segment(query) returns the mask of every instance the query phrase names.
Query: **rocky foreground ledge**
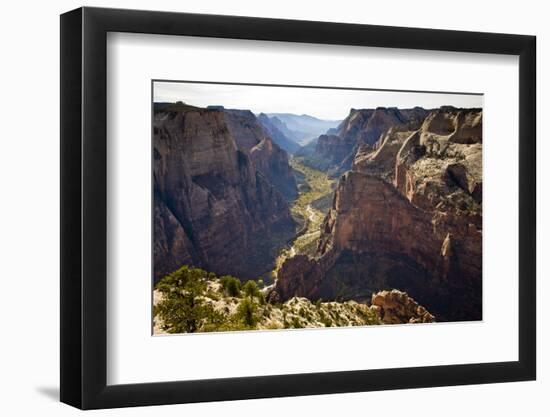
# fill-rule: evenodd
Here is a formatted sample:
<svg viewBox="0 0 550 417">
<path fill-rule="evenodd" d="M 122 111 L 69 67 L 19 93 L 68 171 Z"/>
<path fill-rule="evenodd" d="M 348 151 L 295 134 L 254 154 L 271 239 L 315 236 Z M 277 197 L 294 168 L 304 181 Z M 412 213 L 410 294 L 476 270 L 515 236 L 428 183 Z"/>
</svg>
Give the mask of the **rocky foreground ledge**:
<svg viewBox="0 0 550 417">
<path fill-rule="evenodd" d="M 389 291 L 381 291 L 372 295 L 371 305 L 370 309 L 374 310 L 379 320 L 384 324 L 420 323 L 430 323 L 435 322 L 435 317 L 406 293 L 398 290 L 393 290 Z"/>
<path fill-rule="evenodd" d="M 203 276 L 191 279 L 169 276 L 159 283 L 154 293 L 155 323 L 154 334 L 223 331 L 340 327 L 392 324 L 427 323 L 435 322 L 435 317 L 406 293 L 398 290 L 387 290 L 374 293 L 369 303 L 350 301 L 312 301 L 303 297 L 294 297 L 282 303 L 272 296 L 275 292 L 258 288 L 253 280 L 240 286 L 233 277 L 207 277 Z M 193 273 L 198 270 L 189 270 Z"/>
</svg>

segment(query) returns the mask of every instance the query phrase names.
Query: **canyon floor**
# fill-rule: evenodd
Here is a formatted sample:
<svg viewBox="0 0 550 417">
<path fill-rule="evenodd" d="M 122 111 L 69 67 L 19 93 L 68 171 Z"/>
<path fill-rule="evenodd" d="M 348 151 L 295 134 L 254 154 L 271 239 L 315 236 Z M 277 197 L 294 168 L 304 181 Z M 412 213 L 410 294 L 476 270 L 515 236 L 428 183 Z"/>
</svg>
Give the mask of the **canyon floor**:
<svg viewBox="0 0 550 417">
<path fill-rule="evenodd" d="M 289 161 L 297 177 L 298 189 L 298 197 L 290 203 L 291 214 L 298 226 L 297 234 L 290 240 L 288 244 L 282 247 L 275 263 L 275 268 L 269 276 L 270 280 L 276 280 L 278 270 L 285 260 L 300 254 L 313 255 L 316 251 L 320 235 L 320 227 L 331 205 L 336 181 L 332 179 L 324 172 L 303 164 L 302 158 L 294 157 Z"/>
</svg>

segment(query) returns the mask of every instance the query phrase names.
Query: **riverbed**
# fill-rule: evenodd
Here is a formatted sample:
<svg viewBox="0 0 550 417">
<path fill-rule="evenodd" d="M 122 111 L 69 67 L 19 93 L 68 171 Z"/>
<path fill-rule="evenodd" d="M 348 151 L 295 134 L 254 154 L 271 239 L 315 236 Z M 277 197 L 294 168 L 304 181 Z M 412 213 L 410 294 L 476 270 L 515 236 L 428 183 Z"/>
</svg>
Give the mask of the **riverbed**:
<svg viewBox="0 0 550 417">
<path fill-rule="evenodd" d="M 275 267 L 272 275 L 275 281 L 273 285 L 275 284 L 278 270 L 286 260 L 300 254 L 305 254 L 313 256 L 317 248 L 320 235 L 320 227 L 330 206 L 334 189 L 335 180 L 328 177 L 325 172 L 310 167 L 303 164 L 300 158 L 292 158 L 289 161 L 291 166 L 297 173 L 297 177 L 299 193 L 297 198 L 290 203 L 290 210 L 293 217 L 299 226 L 295 237 L 290 240 L 287 245 L 282 248 L 275 262 Z"/>
</svg>

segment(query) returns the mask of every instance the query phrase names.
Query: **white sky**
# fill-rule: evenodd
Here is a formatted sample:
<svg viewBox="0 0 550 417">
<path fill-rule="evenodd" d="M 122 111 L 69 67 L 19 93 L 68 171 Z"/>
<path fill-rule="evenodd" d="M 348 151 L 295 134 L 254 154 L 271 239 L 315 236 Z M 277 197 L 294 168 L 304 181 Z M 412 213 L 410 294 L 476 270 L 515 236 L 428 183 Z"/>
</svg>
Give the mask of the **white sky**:
<svg viewBox="0 0 550 417">
<path fill-rule="evenodd" d="M 304 88 L 239 85 L 188 83 L 178 82 L 162 82 L 154 82 L 153 94 L 155 102 L 169 102 L 182 101 L 188 104 L 203 107 L 210 105 L 221 105 L 226 108 L 239 109 L 248 109 L 255 113 L 280 113 L 307 114 L 321 119 L 336 120 L 344 119 L 348 114 L 350 109 L 386 107 L 411 108 L 417 106 L 427 108 L 435 108 L 444 105 L 452 105 L 456 107 L 482 107 L 483 97 L 479 95 L 427 93 L 392 91 L 354 90 L 336 89 Z"/>
</svg>

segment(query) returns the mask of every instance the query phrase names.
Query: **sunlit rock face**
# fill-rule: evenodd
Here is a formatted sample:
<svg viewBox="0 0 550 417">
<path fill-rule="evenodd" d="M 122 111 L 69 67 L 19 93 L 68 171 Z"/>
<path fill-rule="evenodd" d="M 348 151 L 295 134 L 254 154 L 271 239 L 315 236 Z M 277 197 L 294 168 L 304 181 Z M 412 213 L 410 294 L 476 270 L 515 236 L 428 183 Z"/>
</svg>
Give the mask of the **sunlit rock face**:
<svg viewBox="0 0 550 417">
<path fill-rule="evenodd" d="M 350 170 L 340 177 L 333 204 L 322 225 L 320 242 L 315 258 L 299 257 L 288 259 L 278 273 L 277 291 L 283 300 L 293 296 L 329 299 L 369 299 L 374 291 L 395 288 L 405 291 L 441 320 L 481 320 L 482 274 L 482 113 L 480 109 L 459 109 L 444 107 L 434 110 L 412 109 L 405 118 L 402 111 L 357 111 L 342 123 L 341 129 L 354 133 L 360 143 L 351 153 Z"/>
<path fill-rule="evenodd" d="M 313 160 L 322 161 L 337 175 L 341 174 L 351 168 L 356 154 L 361 149 L 371 151 L 374 146 L 389 129 L 409 131 L 418 129 L 428 112 L 420 107 L 402 110 L 395 108 L 381 108 L 372 109 L 351 109 L 349 114 L 332 134 L 323 135 L 319 137 Z"/>
</svg>

